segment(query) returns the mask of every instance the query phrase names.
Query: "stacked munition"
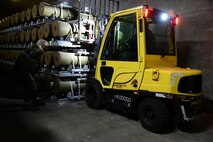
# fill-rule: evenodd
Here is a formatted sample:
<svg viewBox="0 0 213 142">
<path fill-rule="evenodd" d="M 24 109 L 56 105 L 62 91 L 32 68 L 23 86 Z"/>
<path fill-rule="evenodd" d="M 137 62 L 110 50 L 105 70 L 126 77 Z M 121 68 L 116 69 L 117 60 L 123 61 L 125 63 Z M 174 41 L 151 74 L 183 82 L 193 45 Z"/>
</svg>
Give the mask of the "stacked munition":
<svg viewBox="0 0 213 142">
<path fill-rule="evenodd" d="M 9 61 L 14 63 L 20 53 L 24 50 L 30 46 L 35 45 L 39 39 L 46 39 L 49 43 L 53 41 L 61 40 L 70 42 L 74 42 L 79 41 L 79 34 L 81 39 L 85 41 L 92 41 L 89 37 L 95 37 L 88 33 L 89 29 L 92 34 L 94 30 L 94 26 L 88 26 L 88 23 L 94 23 L 90 21 L 88 22 L 81 22 L 82 26 L 78 23 L 78 11 L 72 8 L 59 5 L 53 5 L 43 2 L 25 10 L 19 12 L 0 20 L 0 62 L 4 63 Z M 44 52 L 41 58 L 41 63 L 45 65 L 50 68 L 53 67 L 59 71 L 62 67 L 75 66 L 81 67 L 88 64 L 88 56 L 84 54 L 80 53 L 76 49 L 74 53 L 72 50 L 65 50 L 64 51 L 62 47 L 60 50 L 49 50 Z M 79 87 L 84 87 L 85 83 L 80 83 L 74 79 L 63 81 L 60 79 L 54 80 L 52 85 L 54 92 L 58 93 L 67 92 L 71 90 L 78 90 Z M 81 26 L 81 34 L 78 33 L 79 25 Z"/>
<path fill-rule="evenodd" d="M 82 55 L 78 53 L 74 53 L 58 51 L 46 51 L 48 52 L 44 52 L 42 56 L 41 61 L 42 63 L 48 66 L 50 66 L 54 65 L 54 67 L 58 68 L 70 65 L 76 66 L 77 65 L 79 66 L 80 65 L 82 66 L 88 64 L 89 61 L 88 56 Z"/>
<path fill-rule="evenodd" d="M 31 8 L 29 8 L 26 10 L 19 13 L 16 13 L 12 15 L 0 20 L 0 28 L 1 32 L 0 37 L 0 44 L 2 45 L 6 45 L 23 44 L 31 42 L 35 42 L 39 39 L 45 39 L 49 40 L 51 37 L 58 38 L 66 36 L 69 34 L 73 34 L 73 29 L 71 28 L 76 26 L 76 24 L 72 25 L 67 22 L 68 21 L 77 19 L 78 14 L 77 10 L 60 7 L 59 7 L 43 2 L 42 1 L 39 5 L 35 5 Z M 40 24 L 39 20 L 41 20 Z"/>
</svg>

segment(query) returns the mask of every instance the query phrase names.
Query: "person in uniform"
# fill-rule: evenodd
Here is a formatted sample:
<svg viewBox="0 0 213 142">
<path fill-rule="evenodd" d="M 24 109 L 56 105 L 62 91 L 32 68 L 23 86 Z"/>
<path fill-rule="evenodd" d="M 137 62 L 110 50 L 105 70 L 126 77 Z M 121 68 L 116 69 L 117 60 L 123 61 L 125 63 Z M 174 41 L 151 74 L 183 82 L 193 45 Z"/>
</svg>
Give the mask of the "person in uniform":
<svg viewBox="0 0 213 142">
<path fill-rule="evenodd" d="M 43 40 L 39 40 L 35 46 L 30 47 L 20 54 L 15 62 L 14 68 L 14 73 L 16 78 L 24 91 L 24 100 L 23 109 L 25 110 L 34 111 L 39 110 L 37 98 L 38 96 L 38 89 L 36 83 L 34 79 L 34 76 L 39 73 L 41 66 L 40 62 L 41 56 L 48 45 L 48 42 L 42 39 Z"/>
</svg>

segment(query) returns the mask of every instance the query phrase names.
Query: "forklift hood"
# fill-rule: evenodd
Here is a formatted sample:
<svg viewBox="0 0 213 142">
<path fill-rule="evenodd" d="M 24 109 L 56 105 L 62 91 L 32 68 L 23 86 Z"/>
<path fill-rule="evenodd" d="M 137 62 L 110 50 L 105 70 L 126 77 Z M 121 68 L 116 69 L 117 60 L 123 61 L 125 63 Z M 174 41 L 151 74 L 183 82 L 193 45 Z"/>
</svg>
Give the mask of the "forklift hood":
<svg viewBox="0 0 213 142">
<path fill-rule="evenodd" d="M 141 90 L 145 90 L 151 92 L 155 92 L 173 94 L 182 95 L 193 96 L 197 96 L 201 95 L 202 87 L 202 72 L 199 70 L 192 69 L 188 68 L 181 68 L 176 67 L 172 68 L 151 68 L 145 69 L 142 83 L 140 87 Z"/>
</svg>

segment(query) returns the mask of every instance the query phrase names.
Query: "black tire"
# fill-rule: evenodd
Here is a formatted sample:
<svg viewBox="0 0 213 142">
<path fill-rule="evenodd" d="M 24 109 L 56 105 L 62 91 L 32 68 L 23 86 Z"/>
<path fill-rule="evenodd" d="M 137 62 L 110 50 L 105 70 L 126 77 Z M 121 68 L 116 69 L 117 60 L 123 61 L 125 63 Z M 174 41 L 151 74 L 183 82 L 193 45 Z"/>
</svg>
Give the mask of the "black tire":
<svg viewBox="0 0 213 142">
<path fill-rule="evenodd" d="M 170 117 L 168 108 L 166 105 L 166 104 L 159 100 L 151 98 L 147 98 L 143 100 L 142 101 L 139 106 L 138 111 L 139 120 L 140 120 L 142 126 L 146 129 L 152 132 L 157 133 L 164 133 L 168 132 L 170 125 Z"/>
<path fill-rule="evenodd" d="M 99 109 L 102 108 L 102 88 L 99 82 L 94 79 L 90 79 L 90 81 L 89 79 L 86 86 L 85 97 L 86 103 L 88 107 L 95 109 Z"/>
</svg>

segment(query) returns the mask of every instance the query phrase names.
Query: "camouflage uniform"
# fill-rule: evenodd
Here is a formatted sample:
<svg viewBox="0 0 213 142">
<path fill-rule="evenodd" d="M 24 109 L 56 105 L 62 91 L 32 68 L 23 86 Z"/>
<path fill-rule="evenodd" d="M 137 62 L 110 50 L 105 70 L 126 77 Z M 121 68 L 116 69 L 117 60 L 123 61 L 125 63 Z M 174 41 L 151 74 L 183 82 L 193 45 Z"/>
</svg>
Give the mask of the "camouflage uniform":
<svg viewBox="0 0 213 142">
<path fill-rule="evenodd" d="M 20 84 L 24 90 L 24 109 L 27 110 L 38 110 L 39 108 L 35 106 L 36 102 L 37 92 L 37 86 L 34 80 L 34 75 L 38 73 L 40 68 L 40 59 L 43 52 L 43 48 L 42 47 L 37 45 L 38 46 L 31 47 L 29 48 L 19 55 L 15 63 L 14 68 L 14 72 L 17 79 Z"/>
</svg>

